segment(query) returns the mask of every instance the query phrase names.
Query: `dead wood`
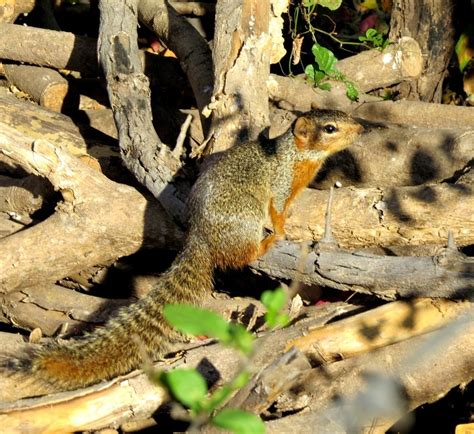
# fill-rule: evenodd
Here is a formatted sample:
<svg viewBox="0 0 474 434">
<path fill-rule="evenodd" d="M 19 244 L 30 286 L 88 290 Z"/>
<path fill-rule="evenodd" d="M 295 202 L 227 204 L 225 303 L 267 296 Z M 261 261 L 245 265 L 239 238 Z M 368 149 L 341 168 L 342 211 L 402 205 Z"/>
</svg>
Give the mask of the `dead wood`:
<svg viewBox="0 0 474 434">
<path fill-rule="evenodd" d="M 93 138 L 92 131 L 83 125 L 74 123 L 69 117 L 43 109 L 35 104 L 22 101 L 4 92 L 0 92 L 0 131 L 9 131 L 13 129 L 20 131 L 33 142 L 34 140 L 45 138 L 54 145 L 81 159 L 92 167 L 100 167 L 100 162 L 107 168 L 106 160 L 119 157 L 118 151 L 104 144 Z M 1 155 L 0 161 L 11 167 L 14 167 L 6 155 Z M 2 173 L 4 168 L 2 163 Z"/>
<path fill-rule="evenodd" d="M 353 81 L 360 92 L 367 92 L 375 89 L 384 88 L 400 82 L 413 79 L 418 77 L 422 70 L 423 60 L 422 53 L 418 44 L 413 38 L 407 37 L 403 37 L 399 39 L 395 39 L 396 42 L 387 46 L 383 51 L 375 50 L 368 50 L 341 60 L 337 63 L 337 67 L 349 80 Z"/>
<path fill-rule="evenodd" d="M 30 330 L 40 328 L 43 336 L 52 336 L 56 335 L 67 336 L 77 335 L 82 331 L 86 330 L 105 322 L 118 308 L 130 304 L 130 300 L 110 300 L 83 294 L 55 285 L 48 286 L 38 286 L 33 289 L 22 289 L 16 292 L 0 296 L 0 304 L 2 308 L 0 315 L 0 322 L 7 323 L 21 329 Z"/>
<path fill-rule="evenodd" d="M 13 22 L 20 14 L 24 13 L 28 13 L 32 11 L 35 6 L 36 0 L 4 0 L 0 9 L 0 21 L 7 23 Z"/>
<path fill-rule="evenodd" d="M 314 365 L 316 361 L 322 364 L 349 358 L 362 353 L 366 353 L 375 349 L 393 344 L 443 327 L 473 307 L 473 303 L 467 301 L 457 302 L 449 300 L 424 298 L 407 301 L 396 301 L 348 318 L 311 330 L 305 335 L 289 341 L 287 345 L 288 349 L 295 347 L 310 357 Z"/>
<path fill-rule="evenodd" d="M 218 152 L 229 148 L 238 141 L 253 140 L 270 124 L 267 87 L 266 83 L 269 73 L 271 50 L 272 43 L 269 31 L 270 3 L 256 0 L 225 0 L 216 4 L 216 24 L 213 53 L 215 83 L 211 107 L 213 111 L 213 144 L 206 152 Z"/>
<path fill-rule="evenodd" d="M 19 329 L 27 330 L 40 329 L 43 336 L 53 336 L 68 337 L 80 334 L 106 322 L 119 308 L 136 302 L 136 296 L 128 299 L 108 299 L 86 294 L 57 285 L 49 285 L 23 289 L 7 294 L 0 294 L 0 304 L 2 308 L 0 315 L 0 321 Z M 254 299 L 246 298 L 230 298 L 217 293 L 214 298 L 203 303 L 203 307 L 214 310 L 227 319 L 237 321 L 258 332 L 262 324 L 262 318 L 265 310 L 262 304 Z M 148 291 L 142 291 L 137 295 L 142 298 L 156 283 L 156 275 L 148 283 Z M 134 286 L 134 295 L 137 291 Z M 119 289 L 124 290 L 123 286 Z"/>
<path fill-rule="evenodd" d="M 178 14 L 166 0 L 139 0 L 138 5 L 138 15 L 141 22 L 151 30 L 176 54 L 193 90 L 199 112 L 209 103 L 214 85 L 214 76 L 212 72 L 212 54 L 206 41 L 186 19 Z M 207 123 L 203 121 L 203 129 L 207 134 Z"/>
<path fill-rule="evenodd" d="M 50 184 L 42 179 L 32 175 L 21 178 L 14 178 L 0 175 L 0 212 L 7 212 L 15 219 L 21 221 L 25 224 L 30 222 L 29 217 L 37 211 L 42 208 L 45 202 L 52 199 L 53 194 L 53 190 Z"/>
<path fill-rule="evenodd" d="M 310 400 L 305 401 L 311 411 L 310 417 L 329 417 L 332 426 L 342 420 L 329 410 L 336 392 L 338 396 L 349 397 L 364 388 L 363 372 L 376 369 L 382 373 L 383 384 L 388 383 L 394 375 L 400 377 L 408 398 L 407 406 L 411 408 L 434 399 L 454 386 L 472 378 L 474 366 L 465 362 L 472 359 L 472 317 L 469 322 L 427 334 L 423 337 L 412 338 L 354 358 L 312 369 L 307 368 L 306 362 L 289 364 L 297 369 L 285 373 L 285 378 L 292 375 L 301 378 L 297 388 L 288 393 L 309 396 Z M 45 415 L 49 416 L 49 423 L 58 430 L 98 429 L 112 423 L 112 414 L 117 425 L 135 417 L 143 418 L 149 416 L 165 399 L 161 389 L 148 383 L 144 375 L 132 375 L 80 391 L 24 401 L 21 406 L 17 403 L 1 406 L 0 417 L 3 427 L 8 427 L 9 432 L 18 432 L 20 420 L 28 419 L 33 427 L 40 423 L 44 423 Z M 197 366 L 215 386 L 233 377 L 239 368 L 237 361 L 238 355 L 232 350 L 216 345 L 194 348 L 188 351 L 185 360 L 179 359 L 166 369 L 179 365 Z M 256 344 L 257 352 L 252 361 L 252 367 L 256 373 L 272 362 L 290 340 L 301 334 L 308 326 L 308 322 L 300 326 L 295 325 L 287 329 L 275 331 L 259 339 Z M 304 421 L 309 422 L 305 414 L 282 419 L 269 423 L 269 429 L 282 429 L 292 422 L 297 426 Z M 426 350 L 434 348 L 437 361 L 434 365 Z M 411 320 L 410 312 L 406 312 L 406 325 L 410 328 Z M 81 417 L 72 422 L 72 415 L 80 414 L 73 408 L 79 408 Z M 51 421 L 50 415 L 53 408 L 57 416 L 56 421 Z M 124 411 L 123 402 L 137 411 Z M 392 423 L 406 410 L 402 410 L 391 418 Z M 278 378 L 270 376 L 258 377 L 275 380 L 279 385 Z M 284 397 L 277 400 L 277 407 L 283 402 Z M 252 394 L 263 390 L 251 388 Z M 279 372 L 277 368 L 278 362 L 274 365 L 273 372 Z M 4 389 L 14 395 L 15 389 Z M 251 397 L 255 405 L 261 405 Z M 4 385 L 9 379 L 2 379 Z M 271 368 L 263 372 L 272 372 Z M 324 316 L 326 320 L 331 316 Z"/>
<path fill-rule="evenodd" d="M 283 77 L 272 74 L 268 82 L 268 88 L 271 99 L 276 103 L 284 108 L 303 111 L 308 111 L 312 106 L 323 108 L 339 109 L 368 120 L 396 123 L 417 126 L 440 128 L 448 127 L 461 129 L 474 124 L 474 111 L 468 107 L 403 100 L 397 101 L 385 101 L 379 98 L 361 95 L 358 102 L 352 102 L 347 99 L 345 86 L 335 83 L 330 92 L 315 89 L 301 79 L 295 79 L 287 77 Z"/>
<path fill-rule="evenodd" d="M 276 278 L 295 279 L 306 284 L 314 284 L 349 291 L 353 291 L 375 295 L 384 299 L 419 297 L 443 297 L 456 299 L 471 297 L 474 284 L 474 260 L 450 249 L 445 250 L 436 256 L 401 257 L 376 255 L 359 251 L 346 251 L 321 243 L 308 252 L 307 245 L 285 242 L 279 242 L 276 247 L 250 265 L 254 268 Z"/>
<path fill-rule="evenodd" d="M 82 36 L 77 36 L 72 33 L 37 28 L 28 26 L 0 23 L 0 58 L 37 65 L 83 72 L 88 75 L 94 76 L 98 74 L 97 59 L 97 43 L 95 39 Z"/>
<path fill-rule="evenodd" d="M 304 351 L 314 365 L 327 365 L 337 360 L 343 360 L 365 352 L 369 358 L 376 348 L 387 347 L 401 341 L 411 340 L 415 337 L 451 324 L 458 317 L 467 312 L 472 312 L 473 303 L 465 302 L 460 304 L 450 301 L 435 301 L 428 299 L 421 299 L 410 302 L 393 302 L 351 317 L 318 327 L 288 342 L 286 347 L 288 351 L 261 372 L 256 373 L 248 385 L 243 388 L 227 403 L 227 407 L 236 407 L 259 414 L 265 411 L 282 393 L 288 391 L 288 395 L 292 395 L 292 399 L 286 400 L 293 405 L 285 410 L 301 409 L 300 404 L 304 402 L 303 407 L 310 405 L 312 409 L 316 408 L 304 394 L 317 393 L 318 385 L 310 382 L 318 369 L 308 369 L 308 361 L 296 349 Z M 278 405 L 281 412 L 286 397 L 279 397 Z M 330 405 L 328 394 L 324 395 L 325 406 Z"/>
<path fill-rule="evenodd" d="M 181 222 L 185 222 L 185 200 L 189 191 L 189 184 L 183 181 L 178 189 L 176 176 L 182 165 L 179 158 L 181 151 L 174 153 L 160 140 L 153 127 L 150 100 L 150 91 L 147 78 L 143 74 L 138 54 L 137 35 L 137 1 L 117 1 L 100 3 L 101 21 L 99 40 L 99 56 L 107 83 L 107 88 L 117 127 L 122 158 L 126 166 L 143 185 L 160 201 L 174 218 Z"/>
<path fill-rule="evenodd" d="M 93 430 L 110 426 L 116 426 L 133 418 L 141 418 L 152 415 L 160 405 L 168 399 L 167 393 L 161 386 L 152 386 L 146 376 L 142 375 L 128 380 L 116 381 L 93 387 L 81 392 L 60 394 L 40 399 L 25 400 L 19 405 L 17 404 L 9 408 L 5 405 L 0 412 L 0 422 L 5 430 L 10 433 L 39 432 L 46 433 L 84 431 Z M 54 409 L 54 417 L 50 417 L 52 409 Z"/>
<path fill-rule="evenodd" d="M 378 246 L 436 244 L 441 246 L 446 245 L 448 231 L 452 231 L 458 247 L 473 244 L 473 224 L 472 213 L 474 197 L 471 184 L 445 184 L 411 187 L 379 188 L 342 188 L 335 191 L 332 210 L 333 220 L 332 228 L 338 243 L 344 248 L 363 248 Z M 329 192 L 306 189 L 295 201 L 286 223 L 287 238 L 293 240 L 319 240 L 324 234 L 325 215 Z"/>
<path fill-rule="evenodd" d="M 423 73 L 416 79 L 399 87 L 400 97 L 406 99 L 440 103 L 443 89 L 442 85 L 451 58 L 455 39 L 455 22 L 453 13 L 446 13 L 447 10 L 452 11 L 456 9 L 456 2 L 452 0 L 447 1 L 441 4 L 434 0 L 423 0 L 415 2 L 408 0 L 395 0 L 391 15 L 389 40 L 395 40 L 402 36 L 410 36 L 418 42 L 423 53 Z M 437 29 L 443 29 L 442 33 L 437 31 Z"/>
<path fill-rule="evenodd" d="M 155 203 L 150 203 L 139 193 L 131 187 L 114 183 L 59 148 L 43 140 L 34 140 L 13 127 L 4 126 L 0 135 L 0 153 L 7 156 L 25 170 L 48 179 L 56 190 L 61 193 L 63 200 L 54 214 L 40 224 L 0 240 L 2 254 L 0 261 L 2 272 L 0 286 L 2 294 L 20 288 L 31 287 L 54 281 L 90 266 L 132 253 L 142 246 L 145 238 L 154 239 L 153 243 L 169 247 L 180 233 Z M 152 223 L 148 223 L 150 216 L 160 215 L 164 218 L 152 218 Z"/>
<path fill-rule="evenodd" d="M 306 396 L 307 412 L 266 423 L 268 432 L 273 433 L 290 431 L 299 432 L 310 426 L 324 427 L 330 433 L 344 433 L 348 430 L 354 430 L 358 432 L 384 432 L 409 411 L 423 404 L 436 401 L 455 386 L 465 384 L 474 379 L 474 326 L 472 310 L 451 324 L 431 333 L 403 341 L 360 356 L 326 365 L 315 369 L 303 380 L 299 389 L 294 390 L 300 396 Z M 289 403 L 295 396 L 282 397 L 281 411 L 291 410 Z M 279 409 L 278 401 L 275 408 Z"/>
<path fill-rule="evenodd" d="M 211 3 L 201 2 L 188 2 L 170 1 L 169 3 L 179 14 L 197 16 L 204 16 L 210 14 L 215 13 L 215 5 Z"/>
<path fill-rule="evenodd" d="M 0 419 L 2 426 L 10 432 L 18 432 L 21 420 L 28 420 L 32 429 L 45 423 L 45 418 L 50 426 L 60 431 L 73 431 L 104 428 L 112 423 L 117 425 L 128 420 L 140 419 L 152 415 L 156 410 L 168 397 L 160 387 L 150 383 L 146 375 L 135 372 L 127 376 L 74 392 L 61 393 L 47 397 L 28 399 L 20 402 L 4 403 L 0 406 Z M 195 343 L 188 345 L 188 351 L 175 359 L 155 364 L 156 369 L 167 370 L 177 366 L 196 367 L 206 378 L 213 388 L 218 387 L 233 378 L 240 368 L 240 355 L 232 349 L 207 342 L 203 346 Z M 252 359 L 251 369 L 255 372 L 260 371 L 282 351 L 288 339 L 297 337 L 309 325 L 321 325 L 333 318 L 353 310 L 356 307 L 340 303 L 335 303 L 314 309 L 316 315 L 291 328 L 279 330 L 260 338 L 256 346 L 256 352 Z M 10 378 L 0 377 L 0 400 L 11 401 L 28 395 L 32 388 L 23 384 L 17 384 Z M 14 340 L 7 351 L 11 353 L 28 345 Z M 53 408 L 59 422 L 52 421 L 50 416 Z M 125 402 L 131 410 L 126 411 Z M 73 422 L 76 415 L 82 415 Z"/>
<path fill-rule="evenodd" d="M 36 102 L 42 106 L 56 112 L 61 112 L 65 104 L 65 100 L 70 91 L 68 82 L 56 71 L 52 69 L 28 65 L 3 64 L 4 71 L 8 81 L 22 91 L 26 93 Z"/>
</svg>

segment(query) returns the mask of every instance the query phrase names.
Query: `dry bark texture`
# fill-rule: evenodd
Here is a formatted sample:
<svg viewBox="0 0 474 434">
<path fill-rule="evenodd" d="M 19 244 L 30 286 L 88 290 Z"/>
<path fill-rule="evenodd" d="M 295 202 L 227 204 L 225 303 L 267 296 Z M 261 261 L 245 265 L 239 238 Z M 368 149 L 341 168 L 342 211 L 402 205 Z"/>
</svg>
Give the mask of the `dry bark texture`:
<svg viewBox="0 0 474 434">
<path fill-rule="evenodd" d="M 256 139 L 263 129 L 269 126 L 270 122 L 266 82 L 268 77 L 272 42 L 269 32 L 270 2 L 254 0 L 237 1 L 233 0 L 225 0 L 217 3 L 216 12 L 216 36 L 214 40 L 213 54 L 215 83 L 212 106 L 213 112 L 213 138 L 212 151 L 221 151 L 227 149 L 236 143 L 251 139 Z M 247 67 L 252 64 L 252 68 Z"/>
<path fill-rule="evenodd" d="M 436 0 L 421 0 L 417 1 L 403 0 L 396 0 L 393 7 L 391 19 L 390 39 L 395 40 L 400 37 L 409 36 L 416 40 L 420 46 L 424 60 L 423 73 L 418 79 L 411 82 L 406 86 L 401 88 L 401 97 L 409 99 L 440 103 L 442 94 L 442 85 L 452 53 L 454 46 L 454 34 L 453 11 L 456 5 L 454 0 L 440 2 Z"/>
</svg>

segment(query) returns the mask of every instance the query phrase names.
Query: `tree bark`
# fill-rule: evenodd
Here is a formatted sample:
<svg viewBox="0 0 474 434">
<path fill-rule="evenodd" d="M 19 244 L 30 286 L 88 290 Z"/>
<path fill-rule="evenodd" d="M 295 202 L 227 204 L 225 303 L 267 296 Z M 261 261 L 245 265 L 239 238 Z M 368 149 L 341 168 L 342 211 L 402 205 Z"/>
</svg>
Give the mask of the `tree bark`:
<svg viewBox="0 0 474 434">
<path fill-rule="evenodd" d="M 217 3 L 216 12 L 216 26 L 213 53 L 215 84 L 212 107 L 213 113 L 212 129 L 213 133 L 213 143 L 207 152 L 216 152 L 225 150 L 237 143 L 255 139 L 270 123 L 266 82 L 269 74 L 271 49 L 271 40 L 269 32 L 270 0 L 225 0 Z"/>
<path fill-rule="evenodd" d="M 457 3 L 453 0 L 442 2 L 435 0 L 420 0 L 415 2 L 410 0 L 396 0 L 393 5 L 391 18 L 389 40 L 395 40 L 404 36 L 410 36 L 418 42 L 423 53 L 424 62 L 423 73 L 419 78 L 400 88 L 400 97 L 408 99 L 439 103 L 442 95 L 442 85 L 454 47 L 454 11 Z"/>
</svg>

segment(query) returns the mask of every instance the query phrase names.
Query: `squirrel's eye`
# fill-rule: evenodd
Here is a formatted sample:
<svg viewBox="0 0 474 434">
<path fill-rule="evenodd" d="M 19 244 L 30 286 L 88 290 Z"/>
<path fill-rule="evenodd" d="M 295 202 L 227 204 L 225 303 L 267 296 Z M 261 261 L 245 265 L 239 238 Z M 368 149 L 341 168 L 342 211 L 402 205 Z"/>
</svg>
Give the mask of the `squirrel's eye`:
<svg viewBox="0 0 474 434">
<path fill-rule="evenodd" d="M 324 126 L 324 131 L 327 133 L 331 134 L 337 131 L 337 127 L 335 125 L 331 124 L 328 124 Z"/>
</svg>

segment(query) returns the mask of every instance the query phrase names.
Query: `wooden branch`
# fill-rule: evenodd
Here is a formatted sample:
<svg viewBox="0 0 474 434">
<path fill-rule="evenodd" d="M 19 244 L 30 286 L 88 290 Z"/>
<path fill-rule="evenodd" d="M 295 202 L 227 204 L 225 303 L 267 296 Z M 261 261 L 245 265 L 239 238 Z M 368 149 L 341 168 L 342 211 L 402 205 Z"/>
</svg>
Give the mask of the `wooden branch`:
<svg viewBox="0 0 474 434">
<path fill-rule="evenodd" d="M 283 107 L 301 111 L 307 111 L 313 106 L 323 108 L 339 109 L 368 120 L 405 124 L 413 126 L 419 126 L 439 128 L 458 128 L 462 129 L 474 124 L 474 111 L 467 107 L 411 101 L 384 101 L 378 98 L 361 96 L 358 102 L 351 102 L 346 95 L 346 90 L 343 85 L 335 83 L 329 92 L 316 89 L 306 83 L 301 79 L 295 79 L 287 77 L 283 77 L 272 74 L 268 82 L 268 89 L 271 99 Z"/>
<path fill-rule="evenodd" d="M 106 427 L 115 415 L 118 424 L 126 420 L 150 416 L 165 401 L 160 387 L 150 384 L 145 374 L 135 372 L 124 378 L 119 378 L 111 382 L 107 382 L 78 391 L 63 393 L 41 398 L 36 398 L 8 404 L 4 402 L 0 407 L 0 419 L 2 426 L 10 432 L 14 432 L 21 418 L 31 420 L 32 425 L 43 419 L 45 413 L 51 414 L 52 408 L 60 421 L 56 426 L 57 430 L 79 431 L 83 429 L 97 429 Z M 212 387 L 217 387 L 233 378 L 239 368 L 239 356 L 238 352 L 220 345 L 210 345 L 207 341 L 205 345 L 190 344 L 185 356 L 174 360 L 167 360 L 154 366 L 158 369 L 168 370 L 184 364 L 189 367 L 195 366 L 208 380 Z M 260 338 L 256 347 L 256 353 L 252 359 L 252 369 L 258 372 L 280 353 L 289 339 L 301 334 L 308 325 L 322 324 L 334 317 L 354 310 L 354 306 L 335 303 L 314 309 L 314 317 L 290 328 L 279 330 Z M 14 381 L 11 377 L 0 377 L 0 401 L 11 401 L 26 396 L 31 387 Z M 117 386 L 127 391 L 135 389 L 138 383 L 142 393 L 133 393 L 125 400 L 135 411 L 123 411 L 123 396 L 117 393 Z M 75 403 L 80 404 L 81 417 L 77 419 L 76 425 L 72 426 L 69 416 Z M 11 349 L 15 345 L 20 346 L 19 342 L 12 342 Z M 28 344 L 20 344 L 23 349 Z M 91 404 L 87 409 L 85 403 Z M 6 351 L 3 344 L 2 351 Z M 145 404 L 143 397 L 147 397 Z"/>
<path fill-rule="evenodd" d="M 436 331 L 379 349 L 370 353 L 317 368 L 304 378 L 298 391 L 300 397 L 304 397 L 309 411 L 266 423 L 268 433 L 299 432 L 309 426 L 323 426 L 331 432 L 346 432 L 351 429 L 360 432 L 380 427 L 382 433 L 407 412 L 423 404 L 435 401 L 457 385 L 466 384 L 474 378 L 474 329 L 473 312 L 470 311 L 461 319 Z M 356 425 L 347 426 L 343 423 L 348 420 L 355 421 Z M 380 412 L 380 408 L 390 409 L 389 413 Z M 282 397 L 287 402 L 295 397 Z M 385 402 L 380 402 L 380 398 L 386 398 Z M 280 408 L 277 401 L 276 408 Z"/>
<path fill-rule="evenodd" d="M 121 152 L 124 163 L 135 176 L 165 207 L 170 214 L 178 221 L 185 222 L 185 201 L 190 187 L 183 181 L 178 191 L 175 178 L 182 165 L 179 159 L 160 141 L 153 127 L 148 80 L 143 74 L 138 54 L 137 33 L 136 1 L 130 0 L 126 2 L 117 0 L 100 3 L 101 21 L 99 40 L 100 61 L 108 83 L 107 88 L 119 135 Z"/>
<path fill-rule="evenodd" d="M 209 15 L 215 13 L 215 5 L 211 3 L 201 2 L 189 2 L 169 1 L 170 4 L 176 12 L 183 15 L 202 16 Z"/>
<path fill-rule="evenodd" d="M 46 108 L 56 112 L 61 112 L 65 103 L 66 98 L 70 92 L 69 85 L 66 79 L 61 76 L 57 71 L 48 68 L 26 65 L 4 64 L 4 71 L 8 81 L 22 91 L 28 94 L 35 101 Z"/>
<path fill-rule="evenodd" d="M 24 142 L 48 137 L 48 139 L 51 143 L 77 157 L 94 157 L 99 161 L 103 158 L 109 158 L 114 155 L 117 157 L 120 155 L 109 146 L 101 146 L 100 143 L 89 143 L 81 133 L 81 130 L 69 117 L 40 108 L 35 104 L 22 101 L 4 92 L 0 92 L 0 131 L 9 131 L 12 129 L 23 131 L 24 137 Z"/>
<path fill-rule="evenodd" d="M 138 5 L 138 13 L 140 21 L 151 30 L 176 54 L 192 88 L 200 113 L 210 101 L 214 84 L 214 77 L 212 71 L 212 58 L 210 49 L 206 41 L 188 21 L 177 13 L 166 0 L 139 0 Z M 207 134 L 207 124 L 203 121 L 203 129 Z"/>
<path fill-rule="evenodd" d="M 437 393 L 444 391 L 466 379 L 469 372 L 466 365 L 460 370 L 460 355 L 465 356 L 472 352 L 472 333 L 468 333 L 472 327 L 467 324 L 467 333 L 454 333 L 449 329 L 449 347 L 440 346 L 446 339 L 440 341 L 440 334 L 431 333 L 426 335 L 428 339 L 412 338 L 402 343 L 394 344 L 374 352 L 320 368 L 309 369 L 303 358 L 301 368 L 294 358 L 296 365 L 290 364 L 292 368 L 296 366 L 303 376 L 297 389 L 300 394 L 310 394 L 311 415 L 330 406 L 334 392 L 359 390 L 363 389 L 362 378 L 354 379 L 352 374 L 361 372 L 366 367 L 377 367 L 386 372 L 401 374 L 404 379 L 412 378 L 416 384 L 406 384 L 409 392 L 410 406 L 429 400 Z M 33 427 L 54 409 L 58 422 L 51 422 L 56 430 L 71 430 L 98 429 L 107 426 L 114 414 L 117 424 L 136 417 L 147 417 L 162 403 L 164 398 L 161 389 L 149 384 L 143 374 L 139 376 L 132 374 L 126 379 L 120 379 L 75 392 L 70 392 L 46 398 L 37 398 L 25 401 L 21 407 L 16 403 L 0 407 L 0 418 L 3 427 L 9 428 L 9 432 L 16 432 L 20 420 L 30 420 Z M 217 384 L 227 381 L 233 376 L 238 368 L 238 355 L 234 352 L 218 345 L 193 348 L 188 353 L 185 361 L 179 360 L 172 365 L 196 366 L 200 364 L 209 379 L 219 371 L 220 376 Z M 263 366 L 267 366 L 282 349 L 288 340 L 302 333 L 307 324 L 302 327 L 294 326 L 288 329 L 278 330 L 260 339 L 257 343 L 257 351 L 252 366 L 256 372 L 260 372 Z M 423 366 L 409 365 L 409 370 L 405 370 L 407 358 L 415 351 L 425 356 L 425 350 L 435 344 L 446 356 L 443 368 L 436 367 L 437 375 L 444 371 L 443 382 L 432 381 L 431 390 L 424 388 L 428 384 L 422 381 L 425 365 L 432 362 L 422 358 Z M 72 422 L 71 414 L 77 414 L 73 408 L 79 408 L 81 417 Z M 269 424 L 272 429 L 277 422 L 281 425 L 288 422 L 285 418 Z M 123 400 L 136 411 L 124 411 Z M 407 315 L 405 324 L 410 327 L 412 317 L 409 311 Z M 425 349 L 415 346 L 420 341 L 425 343 Z M 128 394 L 126 399 L 117 389 L 124 390 Z M 286 377 L 297 372 L 293 370 L 285 373 Z M 250 407 L 251 401 L 259 405 L 256 400 L 245 401 Z M 140 383 L 140 393 L 133 392 L 137 387 Z M 206 356 L 206 363 L 202 364 L 202 356 Z M 258 378 L 273 378 L 270 374 Z M 264 372 L 270 373 L 274 369 L 270 368 Z M 450 363 L 454 355 L 453 367 Z M 146 405 L 142 404 L 146 395 Z M 107 408 L 102 404 L 107 402 Z M 273 365 L 275 369 L 279 363 Z M 4 386 L 1 391 L 6 392 Z"/>
<path fill-rule="evenodd" d="M 474 221 L 471 216 L 474 205 L 474 196 L 472 192 L 472 186 L 467 184 L 447 184 L 413 187 L 377 188 L 343 188 L 336 190 L 333 207 L 333 233 L 341 247 L 360 248 L 379 246 L 434 244 L 445 245 L 448 237 L 448 231 L 452 231 L 457 244 L 463 246 L 472 244 L 474 235 Z M 295 200 L 286 223 L 287 238 L 291 240 L 318 240 L 323 236 L 328 191 L 320 191 L 307 189 Z"/>
<path fill-rule="evenodd" d="M 241 390 L 228 402 L 227 407 L 237 407 L 259 414 L 265 411 L 281 393 L 294 388 L 295 392 L 287 392 L 294 398 L 288 400 L 294 407 L 287 408 L 287 412 L 298 409 L 298 400 L 303 401 L 313 409 L 317 408 L 301 395 L 310 393 L 314 394 L 319 387 L 318 383 L 309 383 L 313 376 L 322 374 L 318 369 L 308 369 L 308 361 L 295 348 L 304 351 L 311 361 L 312 365 L 328 365 L 337 360 L 346 360 L 362 353 L 376 354 L 373 349 L 384 347 L 388 348 L 400 341 L 412 341 L 415 337 L 451 324 L 455 319 L 463 314 L 473 312 L 473 304 L 468 302 L 460 303 L 443 300 L 420 299 L 413 302 L 393 302 L 357 315 L 319 327 L 288 342 L 286 347 L 288 352 L 271 364 L 264 370 L 255 374 L 250 383 Z M 285 397 L 279 397 L 276 406 L 284 405 Z M 325 406 L 330 405 L 330 401 L 326 402 L 329 394 L 325 394 Z M 286 370 L 280 370 L 280 366 L 285 366 Z"/>
<path fill-rule="evenodd" d="M 389 40 L 393 40 L 403 36 L 410 36 L 417 40 L 423 53 L 423 74 L 417 79 L 399 89 L 400 97 L 415 100 L 440 103 L 443 91 L 443 81 L 454 49 L 456 25 L 454 13 L 445 13 L 446 10 L 454 11 L 457 3 L 453 0 L 448 0 L 441 5 L 432 0 L 422 0 L 415 2 L 408 0 L 395 0 L 391 15 Z M 442 33 L 438 34 L 436 29 L 443 29 Z M 426 14 L 427 9 L 430 13 Z"/>
<path fill-rule="evenodd" d="M 325 247 L 324 242 L 317 246 L 317 251 L 305 252 L 300 244 L 280 242 L 274 248 L 250 265 L 255 269 L 278 279 L 295 279 L 306 284 L 313 284 L 375 295 L 384 299 L 419 297 L 444 297 L 456 299 L 469 297 L 474 283 L 474 259 L 449 250 L 434 257 L 429 256 L 413 257 L 379 256 L 369 253 L 346 251 L 332 247 Z"/>
<path fill-rule="evenodd" d="M 350 80 L 355 82 L 358 89 L 362 92 L 367 92 L 376 89 L 387 87 L 402 81 L 410 80 L 419 76 L 422 70 L 423 60 L 422 53 L 418 44 L 413 38 L 406 37 L 402 37 L 394 43 L 387 46 L 383 51 L 375 50 L 367 50 L 342 60 L 337 63 L 337 68 Z"/>
<path fill-rule="evenodd" d="M 293 348 L 285 353 L 252 378 L 250 382 L 233 397 L 226 405 L 227 408 L 237 408 L 257 414 L 261 414 L 283 393 L 300 384 L 302 379 L 311 367 L 309 360 L 300 352 Z"/>
<path fill-rule="evenodd" d="M 459 302 L 448 300 L 424 298 L 412 300 L 393 302 L 351 317 L 311 330 L 305 335 L 289 341 L 287 345 L 288 349 L 295 347 L 309 356 L 314 364 L 317 360 L 322 364 L 345 359 L 402 341 L 441 328 L 468 311 L 473 309 L 474 304 L 467 301 Z"/>
<path fill-rule="evenodd" d="M 0 425 L 10 433 L 39 432 L 68 432 L 93 430 L 99 427 L 115 426 L 132 418 L 140 418 L 144 415 L 149 416 L 163 403 L 169 399 L 167 393 L 162 387 L 152 386 L 145 375 L 129 379 L 91 388 L 82 393 L 67 393 L 55 395 L 49 398 L 26 400 L 20 406 L 16 405 L 9 408 L 5 406 L 0 411 Z M 55 417 L 51 417 L 51 408 L 54 408 Z"/>
<path fill-rule="evenodd" d="M 55 285 L 48 286 L 38 286 L 33 289 L 25 289 L 6 295 L 0 295 L 0 304 L 2 308 L 0 315 L 0 321 L 25 330 L 41 329 L 43 336 L 54 336 L 60 332 L 61 336 L 68 336 L 77 335 L 82 331 L 90 329 L 94 325 L 103 323 L 119 308 L 130 304 L 130 300 L 110 300 L 83 294 Z"/>
<path fill-rule="evenodd" d="M 53 282 L 69 274 L 99 263 L 130 254 L 138 249 L 148 237 L 155 238 L 156 245 L 170 246 L 180 233 L 153 201 L 149 202 L 139 193 L 129 186 L 116 184 L 59 148 L 46 141 L 38 140 L 33 141 L 19 130 L 5 126 L 0 133 L 0 152 L 30 172 L 47 178 L 56 190 L 60 191 L 64 200 L 57 208 L 55 213 L 43 222 L 25 230 L 0 240 L 0 262 L 2 270 L 0 281 L 0 292 L 5 293 L 20 288 L 42 285 L 46 282 Z M 149 221 L 148 215 L 154 215 L 153 221 Z M 164 218 L 156 219 L 157 214 Z"/>
<path fill-rule="evenodd" d="M 46 181 L 44 181 L 37 177 L 32 175 L 22 178 L 13 178 L 0 175 L 0 212 L 14 213 L 22 218 L 26 218 L 30 216 L 41 208 L 46 200 L 51 199 L 53 191 L 50 184 Z"/>
<path fill-rule="evenodd" d="M 213 143 L 208 152 L 218 152 L 229 148 L 238 141 L 253 140 L 270 124 L 268 104 L 268 94 L 266 83 L 269 73 L 271 40 L 269 32 L 270 3 L 256 0 L 224 0 L 216 4 L 216 25 L 213 52 L 215 84 L 211 107 L 213 111 Z M 252 68 L 247 67 L 252 64 Z"/>
<path fill-rule="evenodd" d="M 36 0 L 4 0 L 0 9 L 0 21 L 6 23 L 15 21 L 18 16 L 23 13 L 28 13 L 32 11 L 35 6 Z"/>
<path fill-rule="evenodd" d="M 12 24 L 0 23 L 0 58 L 37 65 L 46 66 L 58 69 L 65 69 L 82 72 L 88 75 L 94 76 L 98 74 L 97 61 L 97 43 L 95 39 L 82 36 L 77 36 L 68 32 L 60 32 L 32 27 Z"/>
</svg>

